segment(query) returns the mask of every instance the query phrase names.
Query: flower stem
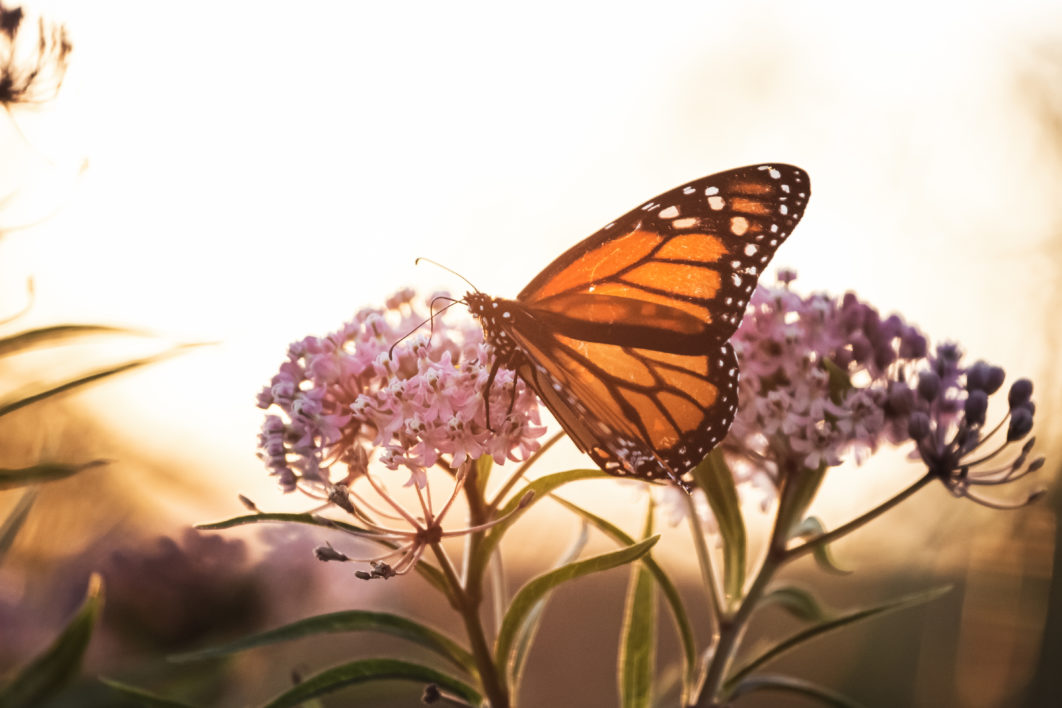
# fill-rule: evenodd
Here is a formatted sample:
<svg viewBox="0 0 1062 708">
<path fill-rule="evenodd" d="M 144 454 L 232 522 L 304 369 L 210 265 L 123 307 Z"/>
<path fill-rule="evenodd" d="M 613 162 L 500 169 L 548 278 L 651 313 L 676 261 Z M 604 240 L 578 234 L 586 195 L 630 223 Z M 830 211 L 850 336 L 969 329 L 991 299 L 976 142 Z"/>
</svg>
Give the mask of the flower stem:
<svg viewBox="0 0 1062 708">
<path fill-rule="evenodd" d="M 787 527 L 778 523 L 779 519 L 776 515 L 766 556 L 752 584 L 733 617 L 721 617 L 717 640 L 699 697 L 693 705 L 697 708 L 718 708 L 726 703 L 725 697 L 719 695 L 724 683 L 725 675 L 747 626 L 749 620 L 775 573 L 786 564 L 856 530 L 901 503 L 932 481 L 934 477 L 933 473 L 928 473 L 920 479 L 875 508 L 856 518 L 793 549 L 788 549 Z M 788 491 L 784 476 L 779 495 L 779 509 L 786 503 Z"/>
<path fill-rule="evenodd" d="M 494 663 L 493 658 L 479 613 L 479 601 L 467 592 L 458 577 L 456 570 L 440 544 L 435 542 L 431 547 L 451 588 L 456 607 L 463 620 L 479 675 L 481 686 L 491 708 L 509 708 L 510 700 L 506 689 Z"/>
<path fill-rule="evenodd" d="M 935 479 L 933 473 L 927 473 L 923 477 L 880 505 L 860 516 L 830 531 L 817 536 L 801 545 L 786 551 L 783 562 L 789 562 L 812 552 L 816 549 L 846 535 L 878 517 L 902 502 Z"/>
<path fill-rule="evenodd" d="M 697 700 L 693 705 L 697 708 L 717 708 L 723 705 L 715 700 L 722 687 L 726 673 L 746 628 L 750 617 L 771 578 L 783 562 L 780 550 L 784 552 L 786 531 L 776 513 L 766 556 L 751 586 L 734 615 L 720 615 L 718 619 L 718 630 L 707 672 Z M 784 481 L 779 496 L 779 510 L 785 502 L 786 485 Z"/>
<path fill-rule="evenodd" d="M 713 634 L 717 636 L 718 628 L 724 619 L 724 609 L 720 600 L 715 578 L 710 552 L 707 546 L 705 535 L 700 526 L 699 517 L 692 496 L 687 494 L 683 496 L 687 506 L 687 516 L 689 520 L 691 533 L 702 577 L 702 582 L 710 599 L 711 616 L 714 623 Z"/>
</svg>

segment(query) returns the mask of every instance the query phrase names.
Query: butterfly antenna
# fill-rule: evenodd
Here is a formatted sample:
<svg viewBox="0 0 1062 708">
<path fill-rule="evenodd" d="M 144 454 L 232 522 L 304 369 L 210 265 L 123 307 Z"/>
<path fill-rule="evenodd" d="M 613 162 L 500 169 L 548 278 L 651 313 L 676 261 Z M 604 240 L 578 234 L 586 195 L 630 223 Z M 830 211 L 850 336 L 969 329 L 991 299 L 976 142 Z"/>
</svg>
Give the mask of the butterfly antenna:
<svg viewBox="0 0 1062 708">
<path fill-rule="evenodd" d="M 474 291 L 478 293 L 478 288 L 467 279 L 459 273 L 431 259 L 423 257 L 419 257 L 415 259 L 415 265 L 420 263 L 422 261 L 432 264 L 452 274 L 466 282 Z"/>
<path fill-rule="evenodd" d="M 430 307 L 430 316 L 415 327 L 409 332 L 393 343 L 388 351 L 388 358 L 393 360 L 393 351 L 397 345 L 413 334 L 425 324 L 430 324 L 430 333 L 433 333 L 434 317 L 441 314 L 454 305 L 464 301 L 445 296 L 440 295 L 435 297 L 431 300 Z M 437 300 L 449 300 L 450 302 L 437 312 L 434 309 Z"/>
</svg>

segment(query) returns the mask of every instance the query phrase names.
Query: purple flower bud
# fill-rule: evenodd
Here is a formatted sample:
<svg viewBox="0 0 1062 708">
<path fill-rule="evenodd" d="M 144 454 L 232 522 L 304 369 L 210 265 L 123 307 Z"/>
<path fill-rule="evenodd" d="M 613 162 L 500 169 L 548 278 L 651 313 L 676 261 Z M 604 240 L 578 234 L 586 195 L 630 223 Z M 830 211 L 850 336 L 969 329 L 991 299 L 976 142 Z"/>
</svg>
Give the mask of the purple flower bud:
<svg viewBox="0 0 1062 708">
<path fill-rule="evenodd" d="M 939 395 L 941 390 L 941 378 L 935 371 L 925 371 L 920 374 L 917 386 L 917 390 L 920 397 L 924 400 L 928 402 L 934 401 Z"/>
<path fill-rule="evenodd" d="M 910 417 L 908 424 L 908 434 L 910 438 L 916 441 L 920 441 L 926 438 L 931 432 L 931 423 L 928 414 L 921 411 L 915 411 Z"/>
<path fill-rule="evenodd" d="M 851 346 L 854 360 L 859 363 L 863 363 L 869 360 L 873 352 L 873 348 L 866 335 L 861 332 L 854 332 L 851 338 Z"/>
<path fill-rule="evenodd" d="M 922 358 L 926 356 L 928 349 L 927 339 L 915 328 L 909 327 L 901 336 L 899 351 L 899 355 L 904 358 L 909 359 Z"/>
<path fill-rule="evenodd" d="M 988 395 L 982 390 L 973 390 L 965 401 L 964 410 L 965 417 L 968 424 L 979 426 L 984 424 L 988 401 Z"/>
<path fill-rule="evenodd" d="M 980 390 L 990 395 L 996 391 L 1002 384 L 1005 374 L 1002 368 L 990 365 L 983 361 L 978 361 L 966 371 L 966 387 L 968 391 Z"/>
<path fill-rule="evenodd" d="M 1008 397 L 1008 404 L 1012 409 L 1016 407 L 1030 402 L 1031 395 L 1033 390 L 1033 384 L 1029 379 L 1023 378 L 1016 381 L 1011 385 Z"/>
<path fill-rule="evenodd" d="M 892 417 L 900 417 L 909 414 L 913 409 L 915 400 L 914 393 L 910 387 L 904 382 L 894 382 L 889 385 L 886 399 L 885 410 L 886 414 Z"/>
<path fill-rule="evenodd" d="M 888 340 L 898 337 L 903 332 L 905 325 L 902 319 L 897 314 L 892 314 L 882 322 L 882 335 Z"/>
<path fill-rule="evenodd" d="M 889 341 L 885 340 L 876 345 L 874 353 L 874 363 L 878 370 L 885 370 L 896 360 L 896 354 Z"/>
<path fill-rule="evenodd" d="M 1008 442 L 1019 440 L 1024 437 L 1031 431 L 1033 424 L 1033 413 L 1027 408 L 1022 406 L 1012 409 L 1011 414 L 1010 423 L 1008 429 L 1007 438 Z"/>
</svg>

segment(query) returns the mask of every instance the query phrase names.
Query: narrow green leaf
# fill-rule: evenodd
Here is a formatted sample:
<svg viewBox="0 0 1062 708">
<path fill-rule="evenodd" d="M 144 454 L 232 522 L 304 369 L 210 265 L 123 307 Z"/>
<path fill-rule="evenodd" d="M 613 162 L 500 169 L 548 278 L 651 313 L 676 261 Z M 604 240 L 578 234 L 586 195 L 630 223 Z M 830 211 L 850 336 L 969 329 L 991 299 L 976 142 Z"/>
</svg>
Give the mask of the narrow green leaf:
<svg viewBox="0 0 1062 708">
<path fill-rule="evenodd" d="M 725 687 L 728 698 L 731 691 L 757 669 L 796 647 L 826 633 L 881 614 L 908 608 L 929 602 L 952 590 L 950 584 L 903 596 L 879 605 L 854 611 L 806 629 L 781 642 L 746 664 L 727 680 Z"/>
<path fill-rule="evenodd" d="M 54 481 L 72 476 L 87 469 L 107 464 L 107 460 L 95 460 L 87 463 L 75 464 L 53 463 L 43 463 L 29 467 L 12 469 L 0 468 L 0 490 Z"/>
<path fill-rule="evenodd" d="M 658 540 L 660 536 L 655 536 L 623 549 L 571 563 L 555 570 L 545 573 L 531 580 L 520 589 L 514 597 L 499 631 L 495 647 L 496 665 L 507 666 L 509 662 L 517 632 L 523 624 L 527 615 L 534 607 L 538 600 L 551 590 L 563 583 L 588 574 L 605 570 L 632 562 L 644 556 Z"/>
<path fill-rule="evenodd" d="M 830 397 L 833 403 L 840 405 L 845 394 L 854 387 L 847 371 L 836 364 L 828 358 L 821 361 L 828 374 L 829 379 L 828 388 Z"/>
<path fill-rule="evenodd" d="M 7 400 L 0 402 L 0 417 L 27 406 L 74 389 L 92 384 L 104 379 L 162 361 L 175 355 L 183 353 L 190 348 L 202 345 L 196 344 L 177 346 L 157 354 L 104 368 L 47 387 L 35 386 L 17 392 Z"/>
<path fill-rule="evenodd" d="M 0 564 L 2 564 L 5 555 L 13 543 L 15 538 L 28 516 L 30 510 L 36 498 L 37 492 L 35 487 L 27 490 L 21 495 L 14 508 L 0 526 Z"/>
<path fill-rule="evenodd" d="M 375 631 L 404 639 L 437 653 L 459 669 L 472 675 L 476 674 L 475 662 L 471 654 L 450 638 L 433 629 L 402 616 L 383 612 L 353 610 L 317 615 L 219 646 L 168 657 L 172 662 L 185 662 L 216 658 L 254 648 L 316 635 L 363 631 Z"/>
<path fill-rule="evenodd" d="M 758 606 L 763 607 L 774 604 L 779 605 L 799 620 L 820 622 L 828 619 L 832 616 L 822 606 L 811 591 L 794 585 L 787 585 L 774 588 L 764 595 L 759 601 Z"/>
<path fill-rule="evenodd" d="M 473 687 L 455 678 L 429 667 L 396 659 L 366 659 L 335 666 L 310 677 L 271 700 L 264 708 L 286 708 L 298 705 L 306 700 L 333 692 L 348 686 L 380 680 L 403 680 L 426 684 L 437 684 L 442 690 L 455 694 L 473 706 L 482 703 L 483 698 Z"/>
<path fill-rule="evenodd" d="M 100 676 L 99 681 L 116 692 L 133 701 L 144 708 L 196 708 L 191 705 L 161 696 L 143 689 L 115 680 Z"/>
<path fill-rule="evenodd" d="M 101 577 L 96 573 L 90 577 L 85 598 L 80 608 L 62 632 L 45 651 L 36 657 L 16 674 L 14 678 L 0 689 L 0 705 L 4 708 L 17 708 L 37 706 L 58 692 L 78 674 L 83 656 L 90 640 L 97 616 L 101 608 L 103 594 Z"/>
<path fill-rule="evenodd" d="M 747 535 L 733 477 L 718 447 L 707 455 L 703 461 L 691 471 L 698 486 L 703 489 L 719 527 L 723 542 L 723 589 L 728 600 L 735 603 L 742 595 L 746 571 Z"/>
<path fill-rule="evenodd" d="M 779 528 L 785 530 L 787 538 L 791 538 L 796 530 L 801 524 L 825 477 L 827 467 L 824 462 L 815 469 L 802 469 L 792 474 L 788 475 L 784 482 L 783 493 L 780 500 L 777 521 Z"/>
<path fill-rule="evenodd" d="M 262 512 L 253 514 L 244 515 L 217 522 L 195 524 L 194 528 L 201 530 L 222 530 L 250 524 L 274 522 L 289 523 L 300 523 L 324 528 L 344 531 L 364 540 L 371 541 L 388 548 L 398 548 L 396 543 L 375 537 L 372 532 L 352 524 L 340 521 L 328 519 L 314 514 L 295 513 Z M 441 571 L 422 558 L 415 566 L 416 572 L 432 585 L 449 598 L 450 588 Z"/>
<path fill-rule="evenodd" d="M 650 708 L 652 704 L 656 641 L 656 586 L 651 572 L 645 563 L 632 564 L 621 632 L 620 649 L 618 660 L 618 669 L 620 704 L 623 708 Z M 642 537 L 647 538 L 652 533 L 653 515 L 653 504 L 650 500 Z"/>
<path fill-rule="evenodd" d="M 735 701 L 740 697 L 758 691 L 775 691 L 793 694 L 817 700 L 822 705 L 831 706 L 835 708 L 863 708 L 863 705 L 850 698 L 832 690 L 799 678 L 777 675 L 764 675 L 750 678 L 742 682 L 729 699 Z"/>
<path fill-rule="evenodd" d="M 539 599 L 528 613 L 526 618 L 517 633 L 508 673 L 508 679 L 511 691 L 514 695 L 518 693 L 524 667 L 543 615 L 545 607 L 552 592 L 548 592 Z M 580 530 L 569 546 L 554 565 L 553 568 L 560 568 L 576 560 L 581 553 L 589 539 L 588 525 L 584 520 L 580 525 Z"/>
<path fill-rule="evenodd" d="M 846 569 L 838 564 L 829 544 L 822 543 L 812 549 L 812 555 L 818 565 L 827 572 L 838 575 L 847 575 L 852 573 L 852 569 Z M 820 518 L 810 515 L 798 524 L 791 533 L 791 538 L 801 538 L 806 542 L 814 539 L 826 533 L 826 529 Z"/>
<path fill-rule="evenodd" d="M 476 478 L 476 482 L 480 498 L 485 496 L 487 485 L 493 465 L 493 457 L 488 454 L 484 454 L 475 460 Z"/>
<path fill-rule="evenodd" d="M 10 336 L 0 337 L 0 357 L 25 351 L 39 345 L 48 344 L 59 344 L 87 338 L 96 335 L 121 335 L 145 337 L 152 335 L 142 331 L 99 325 L 83 325 L 70 324 L 66 325 L 56 325 L 22 331 Z"/>
<path fill-rule="evenodd" d="M 683 705 L 687 705 L 694 689 L 698 668 L 696 642 L 690 621 L 683 602 L 677 588 L 659 564 L 653 559 L 651 554 L 647 554 L 641 561 L 649 569 L 667 600 L 682 647 L 683 661 Z M 612 523 L 562 498 L 553 495 L 553 499 L 570 510 L 586 519 L 593 525 L 622 546 L 632 546 L 636 541 Z"/>
</svg>

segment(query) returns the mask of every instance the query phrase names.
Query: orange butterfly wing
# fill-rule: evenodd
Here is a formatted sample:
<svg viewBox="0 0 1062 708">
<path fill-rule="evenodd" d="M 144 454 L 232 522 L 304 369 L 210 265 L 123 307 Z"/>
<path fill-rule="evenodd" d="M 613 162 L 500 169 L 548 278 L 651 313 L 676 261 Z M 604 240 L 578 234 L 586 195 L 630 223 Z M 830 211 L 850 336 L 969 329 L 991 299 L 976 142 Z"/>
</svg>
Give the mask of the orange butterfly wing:
<svg viewBox="0 0 1062 708">
<path fill-rule="evenodd" d="M 708 176 L 665 193 L 626 214 L 558 257 L 511 302 L 471 292 L 466 299 L 474 314 L 481 318 L 500 364 L 513 367 L 538 394 L 576 444 L 609 473 L 651 479 L 670 477 L 676 482 L 721 440 L 732 422 L 737 403 L 737 361 L 728 339 L 735 332 L 760 273 L 802 216 L 810 192 L 807 174 L 798 168 L 781 164 L 750 166 Z"/>
</svg>

